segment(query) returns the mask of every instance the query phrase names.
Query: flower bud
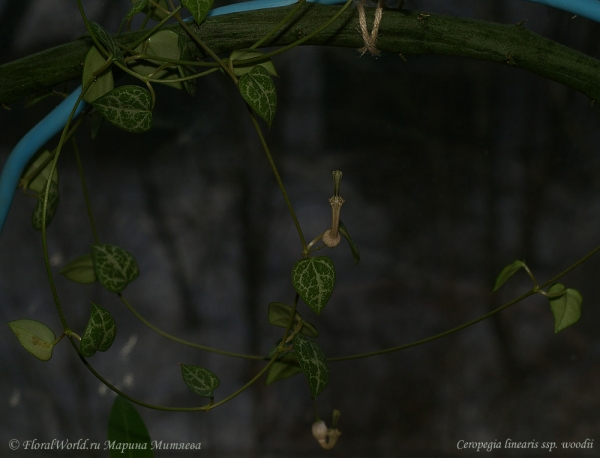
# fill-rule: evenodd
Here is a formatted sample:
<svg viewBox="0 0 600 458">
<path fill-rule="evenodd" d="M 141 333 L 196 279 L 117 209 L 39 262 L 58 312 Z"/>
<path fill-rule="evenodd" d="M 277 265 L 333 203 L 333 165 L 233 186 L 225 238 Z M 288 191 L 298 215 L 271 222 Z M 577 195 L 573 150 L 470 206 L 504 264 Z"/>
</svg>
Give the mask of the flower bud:
<svg viewBox="0 0 600 458">
<path fill-rule="evenodd" d="M 313 423 L 312 428 L 312 433 L 315 438 L 315 439 L 320 442 L 318 443 L 325 442 L 327 438 L 327 432 L 328 432 L 326 424 L 321 420 L 322 421 L 317 421 Z"/>
</svg>

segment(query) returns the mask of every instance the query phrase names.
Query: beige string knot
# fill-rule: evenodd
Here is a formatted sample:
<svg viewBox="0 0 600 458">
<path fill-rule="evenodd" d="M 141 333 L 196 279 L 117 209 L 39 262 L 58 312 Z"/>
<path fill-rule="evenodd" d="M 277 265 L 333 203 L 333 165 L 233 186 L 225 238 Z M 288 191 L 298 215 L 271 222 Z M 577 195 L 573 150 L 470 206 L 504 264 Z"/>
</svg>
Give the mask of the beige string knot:
<svg viewBox="0 0 600 458">
<path fill-rule="evenodd" d="M 361 56 L 368 52 L 374 56 L 378 56 L 381 52 L 376 48 L 376 43 L 378 36 L 379 27 L 382 19 L 383 11 L 383 6 L 384 0 L 378 0 L 377 8 L 376 9 L 372 31 L 369 33 L 367 26 L 365 7 L 366 0 L 358 0 L 357 7 L 359 15 L 359 24 L 362 37 L 364 42 L 364 46 L 358 50 L 361 54 Z"/>
</svg>

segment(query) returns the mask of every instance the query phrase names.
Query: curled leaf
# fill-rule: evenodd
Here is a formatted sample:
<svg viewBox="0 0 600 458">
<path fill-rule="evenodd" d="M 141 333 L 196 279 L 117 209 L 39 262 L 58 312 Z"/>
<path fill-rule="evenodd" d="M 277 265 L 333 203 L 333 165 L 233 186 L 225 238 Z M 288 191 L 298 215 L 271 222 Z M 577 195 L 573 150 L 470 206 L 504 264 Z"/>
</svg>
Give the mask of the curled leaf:
<svg viewBox="0 0 600 458">
<path fill-rule="evenodd" d="M 70 262 L 60 270 L 60 273 L 70 280 L 78 283 L 87 284 L 93 283 L 97 281 L 97 278 L 95 272 L 93 259 L 91 253 L 88 253 L 77 258 Z"/>
<path fill-rule="evenodd" d="M 339 224 L 339 232 L 347 241 L 350 247 L 353 257 L 355 264 L 358 264 L 360 261 L 360 253 L 358 247 L 351 237 L 346 227 L 340 219 Z"/>
<path fill-rule="evenodd" d="M 506 266 L 497 277 L 494 288 L 492 292 L 494 292 L 500 288 L 506 281 L 516 273 L 519 269 L 524 268 L 525 264 L 523 261 L 517 260 L 511 264 Z"/>
<path fill-rule="evenodd" d="M 559 294 L 563 292 L 560 296 L 551 298 L 549 298 L 550 305 L 555 321 L 555 334 L 566 328 L 574 324 L 580 319 L 581 315 L 582 296 L 577 290 L 570 288 L 565 289 L 563 285 L 559 283 L 556 283 L 549 288 L 548 292 L 551 294 Z"/>
</svg>

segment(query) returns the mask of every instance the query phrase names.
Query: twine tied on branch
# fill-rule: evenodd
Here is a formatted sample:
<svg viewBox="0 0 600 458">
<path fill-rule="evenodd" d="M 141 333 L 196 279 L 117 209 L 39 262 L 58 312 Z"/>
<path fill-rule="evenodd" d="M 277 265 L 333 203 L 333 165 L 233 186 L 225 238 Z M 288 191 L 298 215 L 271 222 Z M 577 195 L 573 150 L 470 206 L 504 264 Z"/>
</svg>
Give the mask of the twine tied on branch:
<svg viewBox="0 0 600 458">
<path fill-rule="evenodd" d="M 368 31 L 366 18 L 365 7 L 366 0 L 358 0 L 357 5 L 359 16 L 359 21 L 360 31 L 364 42 L 364 46 L 358 50 L 361 54 L 361 56 L 368 52 L 374 56 L 378 56 L 381 52 L 376 48 L 376 43 L 378 36 L 379 27 L 382 19 L 384 0 L 378 0 L 377 6 L 375 13 L 373 26 L 371 32 Z"/>
</svg>

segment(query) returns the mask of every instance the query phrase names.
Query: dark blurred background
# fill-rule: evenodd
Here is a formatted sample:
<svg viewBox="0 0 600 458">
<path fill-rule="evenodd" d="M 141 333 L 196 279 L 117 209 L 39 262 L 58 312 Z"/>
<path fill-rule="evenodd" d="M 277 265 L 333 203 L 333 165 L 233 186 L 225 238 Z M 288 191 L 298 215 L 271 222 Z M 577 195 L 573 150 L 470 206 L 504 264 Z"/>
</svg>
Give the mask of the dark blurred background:
<svg viewBox="0 0 600 458">
<path fill-rule="evenodd" d="M 328 253 L 337 267 L 336 291 L 320 318 L 301 303 L 300 313 L 320 330 L 318 342 L 328 356 L 340 356 L 385 348 L 425 338 L 480 316 L 532 287 L 522 271 L 496 294 L 489 296 L 497 273 L 514 259 L 524 259 L 542 283 L 598 245 L 600 221 L 600 114 L 582 94 L 520 70 L 466 59 L 434 56 L 359 56 L 356 50 L 305 47 L 275 58 L 279 103 L 277 117 L 267 137 L 308 241 L 330 225 L 331 170 L 342 169 L 343 220 L 361 250 L 361 263 L 355 266 L 346 242 Z M 340 409 L 342 436 L 333 451 L 323 452 L 312 437 L 313 404 L 303 375 L 265 387 L 263 381 L 211 413 L 167 413 L 138 408 L 154 440 L 202 443 L 202 456 L 233 457 L 381 456 L 442 457 L 473 455 L 475 451 L 457 449 L 457 441 L 569 441 L 600 440 L 600 283 L 600 258 L 594 258 L 562 280 L 584 296 L 581 322 L 556 335 L 547 300 L 536 296 L 464 331 L 425 345 L 384 356 L 331 364 L 331 381 L 317 402 L 321 417 L 330 423 L 332 409 Z M 154 131 L 143 135 L 128 134 L 106 124 L 93 142 L 88 120 L 77 135 L 101 241 L 121 245 L 136 256 L 142 273 L 124 294 L 149 321 L 182 338 L 238 352 L 266 354 L 281 332 L 267 324 L 267 303 L 293 301 L 290 270 L 302 251 L 297 235 L 239 96 L 225 76 L 213 75 L 199 80 L 195 99 L 172 89 L 159 89 Z M 10 452 L 9 439 L 48 441 L 56 439 L 103 441 L 113 396 L 81 363 L 66 341 L 56 348 L 51 362 L 42 363 L 25 352 L 7 326 L 0 327 L 0 456 L 33 456 L 31 451 Z M 203 365 L 221 378 L 217 400 L 237 389 L 258 371 L 261 365 L 182 347 L 151 332 L 99 285 L 79 286 L 56 275 L 57 287 L 72 330 L 83 333 L 92 300 L 112 311 L 119 330 L 112 349 L 89 360 L 111 382 L 136 397 L 156 404 L 190 406 L 205 403 L 183 384 L 177 363 Z M 30 216 L 36 202 L 18 192 L 0 241 L 0 317 L 3 322 L 26 317 L 43 321 L 59 333 L 60 326 L 45 275 L 39 233 L 31 229 Z M 513 0 L 406 1 L 407 8 L 514 24 L 525 19 L 527 28 L 592 56 L 600 58 L 600 25 L 545 6 Z M 84 32 L 74 1 L 0 1 L 0 44 L 2 63 L 75 38 Z M 50 259 L 56 269 L 88 250 L 92 240 L 72 150 L 67 147 L 59 162 L 61 206 L 49 229 Z M 58 102 L 48 99 L 27 110 L 20 103 L 1 113 L 0 164 L 23 134 Z M 130 5 L 128 0 L 86 1 L 89 15 L 113 32 Z M 532 456 L 549 453 L 540 450 L 494 451 L 495 456 Z M 551 456 L 596 456 L 600 443 L 586 453 L 554 451 Z M 195 456 L 194 452 L 156 452 L 156 457 Z M 76 452 L 53 452 L 37 456 L 85 456 Z"/>
</svg>

